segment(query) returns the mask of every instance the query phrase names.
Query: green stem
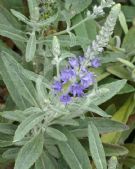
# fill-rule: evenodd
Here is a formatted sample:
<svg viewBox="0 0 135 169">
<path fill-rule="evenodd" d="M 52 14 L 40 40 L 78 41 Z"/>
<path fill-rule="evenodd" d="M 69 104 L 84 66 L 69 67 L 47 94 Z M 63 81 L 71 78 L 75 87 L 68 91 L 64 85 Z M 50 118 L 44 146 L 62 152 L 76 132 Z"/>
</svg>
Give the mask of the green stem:
<svg viewBox="0 0 135 169">
<path fill-rule="evenodd" d="M 89 16 L 87 17 L 80 22 L 67 29 L 53 34 L 49 36 L 48 37 L 61 35 L 71 31 L 82 24 L 90 19 L 94 19 L 94 17 L 90 16 L 92 17 Z"/>
</svg>

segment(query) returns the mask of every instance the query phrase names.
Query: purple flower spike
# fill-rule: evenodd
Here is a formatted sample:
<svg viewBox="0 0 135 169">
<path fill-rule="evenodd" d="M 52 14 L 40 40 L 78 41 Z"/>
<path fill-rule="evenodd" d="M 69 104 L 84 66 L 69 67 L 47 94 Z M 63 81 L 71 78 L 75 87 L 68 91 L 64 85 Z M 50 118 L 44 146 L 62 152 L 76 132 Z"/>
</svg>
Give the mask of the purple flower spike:
<svg viewBox="0 0 135 169">
<path fill-rule="evenodd" d="M 60 77 L 63 82 L 64 83 L 65 83 L 70 80 L 74 75 L 75 77 L 75 71 L 73 69 L 69 68 L 70 69 L 64 69 L 61 73 Z"/>
<path fill-rule="evenodd" d="M 101 64 L 101 63 L 99 58 L 95 58 L 91 60 L 91 63 L 92 67 L 96 68 L 102 65 Z"/>
<path fill-rule="evenodd" d="M 94 83 L 95 78 L 93 73 L 90 72 L 88 73 L 84 76 L 81 78 L 81 84 L 85 90 L 86 87 L 87 88 Z"/>
<path fill-rule="evenodd" d="M 60 100 L 63 104 L 67 105 L 71 100 L 71 98 L 68 94 L 64 94 L 66 95 L 62 95 L 60 98 Z"/>
<path fill-rule="evenodd" d="M 80 97 L 83 96 L 84 92 L 83 91 L 83 87 L 79 84 L 75 83 L 77 84 L 75 84 L 70 87 L 70 91 L 73 95 L 75 97 L 76 96 Z"/>
<path fill-rule="evenodd" d="M 69 61 L 70 66 L 73 68 L 80 66 L 79 65 L 78 59 L 76 58 L 70 58 Z"/>
<path fill-rule="evenodd" d="M 62 89 L 62 83 L 58 81 L 55 81 L 52 87 L 55 91 L 60 92 Z"/>
</svg>

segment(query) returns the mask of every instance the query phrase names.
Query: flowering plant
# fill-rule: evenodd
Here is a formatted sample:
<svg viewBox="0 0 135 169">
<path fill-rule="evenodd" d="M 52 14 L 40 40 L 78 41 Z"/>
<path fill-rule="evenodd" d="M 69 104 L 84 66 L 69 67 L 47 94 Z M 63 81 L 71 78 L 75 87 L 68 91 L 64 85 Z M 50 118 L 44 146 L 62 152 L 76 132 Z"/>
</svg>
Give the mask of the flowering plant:
<svg viewBox="0 0 135 169">
<path fill-rule="evenodd" d="M 0 34 L 12 40 L 17 50 L 14 51 L 7 47 L 1 41 L 0 54 L 0 71 L 1 77 L 7 88 L 10 95 L 6 103 L 8 108 L 4 107 L 0 114 L 3 121 L 0 124 L 0 131 L 2 139 L 0 139 L 2 150 L 2 158 L 15 161 L 14 169 L 91 169 L 96 167 L 98 169 L 115 169 L 118 163 L 117 156 L 124 155 L 129 151 L 125 147 L 112 144 L 115 137 L 108 134 L 111 132 L 122 132 L 128 129 L 127 125 L 122 121 L 118 121 L 112 118 L 107 108 L 106 110 L 101 105 L 109 100 L 117 94 L 124 93 L 127 85 L 126 77 L 121 80 L 116 79 L 112 82 L 104 82 L 105 78 L 110 74 L 104 71 L 110 67 L 104 68 L 106 63 L 113 62 L 119 61 L 123 64 L 135 70 L 135 66 L 119 55 L 124 53 L 121 47 L 110 44 L 116 41 L 118 44 L 119 40 L 117 36 L 112 37 L 117 20 L 121 17 L 121 5 L 113 3 L 113 0 L 101 0 L 100 4 L 87 0 L 79 0 L 73 1 L 69 0 L 61 1 L 63 0 L 42 2 L 35 0 L 27 0 L 30 17 L 27 17 L 17 10 L 11 9 L 11 13 L 7 12 L 7 19 L 9 15 L 14 22 L 8 26 L 4 23 L 0 24 Z M 52 5 L 49 15 L 45 12 L 47 3 Z M 110 55 L 117 52 L 117 57 L 113 58 L 105 55 L 110 49 Z M 130 96 L 130 103 L 133 111 L 134 107 L 133 96 Z M 120 150 L 113 154 L 113 148 Z M 93 32 L 88 35 L 89 28 Z M 5 21 L 9 24 L 9 19 Z M 100 18 L 102 23 L 98 22 Z M 134 77 L 132 72 L 132 81 Z M 12 106 L 8 106 L 9 102 Z M 106 18 L 104 22 L 105 14 Z"/>
</svg>

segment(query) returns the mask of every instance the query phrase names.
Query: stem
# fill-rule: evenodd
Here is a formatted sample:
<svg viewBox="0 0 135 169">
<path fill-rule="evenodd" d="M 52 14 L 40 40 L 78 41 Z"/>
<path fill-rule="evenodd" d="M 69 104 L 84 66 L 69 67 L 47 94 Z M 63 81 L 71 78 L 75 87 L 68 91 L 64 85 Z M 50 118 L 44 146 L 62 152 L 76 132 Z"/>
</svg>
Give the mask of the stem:
<svg viewBox="0 0 135 169">
<path fill-rule="evenodd" d="M 62 35 L 60 34 L 64 34 L 71 31 L 82 24 L 90 19 L 94 19 L 96 17 L 89 16 L 87 17 L 78 23 L 67 29 L 56 33 L 52 34 L 49 36 L 47 37 Z"/>
</svg>

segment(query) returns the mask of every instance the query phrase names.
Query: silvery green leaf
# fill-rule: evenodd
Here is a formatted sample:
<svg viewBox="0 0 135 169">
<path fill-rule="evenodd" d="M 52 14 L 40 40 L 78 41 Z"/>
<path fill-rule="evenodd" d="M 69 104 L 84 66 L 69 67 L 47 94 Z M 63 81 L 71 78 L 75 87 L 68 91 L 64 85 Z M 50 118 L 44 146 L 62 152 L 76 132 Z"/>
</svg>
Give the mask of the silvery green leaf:
<svg viewBox="0 0 135 169">
<path fill-rule="evenodd" d="M 65 142 L 58 142 L 58 146 L 60 150 L 60 151 L 62 154 L 67 163 L 70 167 L 72 169 L 92 169 L 87 153 L 80 143 L 73 134 L 72 134 L 65 129 L 64 128 L 60 130 L 66 135 L 66 136 L 68 140 Z"/>
<path fill-rule="evenodd" d="M 93 122 L 98 130 L 99 133 L 101 134 L 113 132 L 117 130 L 118 131 L 123 131 L 128 129 L 128 126 L 124 124 L 110 119 L 104 118 L 95 117 L 93 118 L 88 118 L 88 117 L 84 119 L 78 119 L 77 121 L 79 124 L 80 125 L 76 127 L 72 127 L 72 132 L 75 136 L 79 138 L 88 137 L 88 126 L 90 122 Z"/>
<path fill-rule="evenodd" d="M 126 80 L 118 80 L 118 81 L 103 85 L 100 87 L 99 86 L 99 90 L 98 90 L 96 95 L 91 97 L 93 98 L 89 101 L 96 105 L 99 105 L 103 103 L 108 100 L 114 96 L 125 86 L 126 82 Z"/>
<path fill-rule="evenodd" d="M 49 126 L 46 130 L 46 133 L 51 137 L 57 140 L 62 141 L 67 141 L 67 139 L 65 135 L 60 131 L 54 128 L 50 127 Z"/>
<path fill-rule="evenodd" d="M 34 30 L 31 34 L 29 39 L 27 43 L 26 50 L 26 54 L 25 55 L 27 63 L 28 62 L 32 61 L 35 56 L 36 48 L 36 37 L 35 32 Z"/>
<path fill-rule="evenodd" d="M 0 35 L 4 36 L 13 40 L 24 42 L 26 41 L 25 34 L 25 33 L 10 26 L 2 24 L 0 24 Z"/>
<path fill-rule="evenodd" d="M 126 35 L 128 32 L 128 27 L 126 21 L 126 19 L 123 12 L 121 10 L 119 16 L 119 21 L 124 32 Z"/>
<path fill-rule="evenodd" d="M 15 159 L 17 156 L 18 152 L 20 148 L 16 147 L 14 148 L 10 148 L 3 153 L 2 156 L 4 158 L 10 160 L 15 160 Z"/>
<path fill-rule="evenodd" d="M 24 23 L 29 23 L 29 22 L 28 18 L 24 16 L 24 15 L 17 11 L 13 9 L 11 9 L 12 14 L 16 17 L 21 21 L 26 22 Z"/>
<path fill-rule="evenodd" d="M 56 58 L 57 60 L 57 58 L 60 54 L 61 53 L 60 48 L 60 44 L 58 39 L 55 35 L 53 38 L 52 46 L 52 50 L 53 54 Z"/>
<path fill-rule="evenodd" d="M 52 120 L 54 121 L 50 124 L 58 124 L 64 126 L 79 126 L 79 124 L 76 120 L 72 119 L 67 120 L 69 119 L 55 119 L 57 120 Z"/>
<path fill-rule="evenodd" d="M 38 107 L 30 107 L 26 109 L 20 114 L 25 114 L 23 115 L 28 116 L 34 113 L 38 113 L 43 111 Z"/>
<path fill-rule="evenodd" d="M 45 115 L 43 112 L 39 112 L 41 113 L 36 113 L 31 115 L 27 118 L 20 123 L 22 124 L 20 124 L 15 132 L 14 138 L 14 142 L 19 141 L 24 138 L 25 135 L 38 124 L 42 121 Z"/>
<path fill-rule="evenodd" d="M 89 122 L 91 123 L 88 126 L 88 134 L 89 144 L 90 150 L 92 157 L 93 160 L 97 169 L 107 169 L 106 158 L 105 159 L 105 154 L 102 143 L 100 139 L 98 131 L 96 127 L 93 122 Z"/>
<path fill-rule="evenodd" d="M 52 157 L 51 159 L 48 153 L 44 151 L 41 155 L 39 159 L 36 161 L 35 165 L 35 169 L 56 169 L 54 163 L 53 165 Z"/>
<path fill-rule="evenodd" d="M 108 169 L 116 169 L 117 168 L 118 160 L 117 162 L 117 157 L 113 156 L 112 156 L 109 161 L 108 165 Z"/>
<path fill-rule="evenodd" d="M 30 14 L 30 18 L 33 20 L 36 20 L 36 22 L 39 18 L 39 11 L 38 4 L 37 0 L 27 0 Z"/>
<path fill-rule="evenodd" d="M 43 148 L 44 138 L 43 140 L 43 135 L 44 134 L 40 133 L 38 134 L 32 138 L 29 142 L 25 144 L 19 152 L 17 157 L 16 160 L 14 169 L 29 169 L 36 161 L 40 156 L 42 152 Z"/>
<path fill-rule="evenodd" d="M 44 89 L 44 86 L 42 82 L 43 80 L 43 78 L 39 76 L 36 81 L 37 97 L 39 102 L 41 106 L 43 105 L 46 100 L 47 96 L 47 92 L 45 87 Z"/>
<path fill-rule="evenodd" d="M 51 89 L 50 85 L 51 87 L 51 83 L 45 78 L 42 77 L 44 76 L 39 75 L 29 70 L 23 69 L 21 70 L 23 75 L 28 79 L 32 81 L 36 82 L 37 78 L 39 78 L 39 76 L 42 76 L 40 77 L 44 79 L 43 80 L 42 83 L 47 89 Z"/>
<path fill-rule="evenodd" d="M 25 117 L 22 113 L 22 111 L 18 110 L 14 110 L 16 111 L 5 111 L 0 113 L 0 116 L 12 121 L 16 121 L 20 122 L 24 120 L 25 118 Z"/>
<path fill-rule="evenodd" d="M 4 147 L 11 146 L 13 143 L 13 136 L 12 135 L 8 135 L 6 134 L 0 133 L 0 147 Z"/>
<path fill-rule="evenodd" d="M 6 134 L 10 135 L 14 135 L 16 129 L 16 125 L 12 124 L 4 123 L 0 123 L 0 132 Z"/>
<path fill-rule="evenodd" d="M 6 52 L 3 52 L 1 58 L 2 62 L 3 62 L 2 67 L 3 65 L 9 78 L 8 80 L 6 76 L 5 78 L 5 72 L 3 72 L 3 77 L 7 86 L 8 86 L 9 92 L 10 92 L 13 94 L 11 95 L 14 99 L 15 92 L 14 94 L 13 91 L 16 92 L 16 90 L 19 94 L 18 98 L 19 97 L 23 96 L 21 97 L 25 98 L 22 100 L 24 105 L 25 103 L 26 105 L 25 109 L 29 105 L 30 107 L 30 103 L 32 106 L 35 105 L 37 106 L 37 101 L 35 96 L 35 92 L 36 92 L 34 87 L 32 83 L 32 82 L 25 78 L 23 74 L 21 72 L 22 67 L 11 55 Z M 10 78 L 13 83 L 13 88 L 11 88 L 9 80 Z M 16 104 L 16 101 L 18 104 L 18 100 L 14 100 Z M 28 102 L 25 101 L 27 100 Z M 16 97 L 15 99 L 17 99 Z M 20 105 L 19 103 L 18 105 Z"/>
<path fill-rule="evenodd" d="M 110 115 L 109 115 L 104 111 L 96 105 L 95 104 L 91 104 L 88 106 L 86 105 L 85 107 L 85 105 L 80 108 L 81 109 L 86 111 L 90 111 L 99 115 L 103 117 L 110 117 Z"/>
</svg>

